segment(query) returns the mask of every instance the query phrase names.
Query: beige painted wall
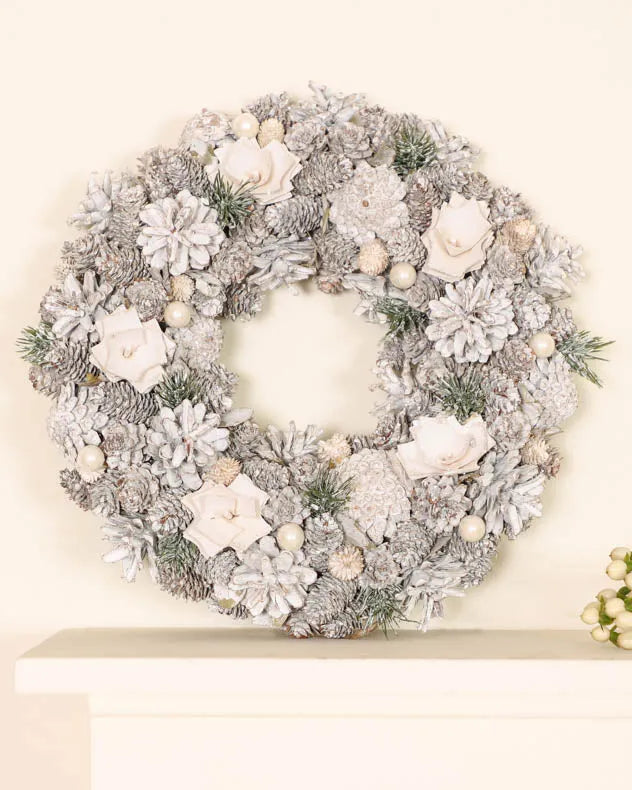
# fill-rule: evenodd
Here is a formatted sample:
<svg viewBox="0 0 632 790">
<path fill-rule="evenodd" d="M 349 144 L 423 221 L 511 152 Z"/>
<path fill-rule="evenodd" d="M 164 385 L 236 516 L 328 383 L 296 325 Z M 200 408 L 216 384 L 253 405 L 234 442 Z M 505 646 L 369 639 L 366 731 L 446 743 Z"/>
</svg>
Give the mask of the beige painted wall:
<svg viewBox="0 0 632 790">
<path fill-rule="evenodd" d="M 13 656 L 44 634 L 69 626 L 148 625 L 218 625 L 202 607 L 173 601 L 142 579 L 132 588 L 119 581 L 119 569 L 102 564 L 97 520 L 68 503 L 56 481 L 60 460 L 45 434 L 47 403 L 32 391 L 11 346 L 20 326 L 33 320 L 67 230 L 63 222 L 75 205 L 90 170 L 132 165 L 137 154 L 154 144 L 173 142 L 185 119 L 204 105 L 236 110 L 242 101 L 269 90 L 304 91 L 310 77 L 342 90 L 362 90 L 391 108 L 437 117 L 484 148 L 482 168 L 493 178 L 521 190 L 552 226 L 584 245 L 587 276 L 572 305 L 580 325 L 616 340 L 603 391 L 580 383 L 581 407 L 559 440 L 566 460 L 560 477 L 546 492 L 544 517 L 524 538 L 507 546 L 489 582 L 448 607 L 447 627 L 574 627 L 577 608 L 602 585 L 601 569 L 610 546 L 631 540 L 627 448 L 632 437 L 630 341 L 629 148 L 631 136 L 629 35 L 631 15 L 627 0 L 527 0 L 519 4 L 496 0 L 321 2 L 160 3 L 111 0 L 106 4 L 5 0 L 0 11 L 0 63 L 4 77 L 0 198 L 3 218 L 1 339 L 4 386 L 0 390 L 2 425 L 3 562 L 0 577 L 0 749 L 0 786 L 34 789 L 44 777 L 49 790 L 87 787 L 85 712 L 78 702 L 12 699 L 10 673 Z M 254 326 L 229 333 L 237 367 L 253 374 L 242 390 L 261 404 L 260 412 L 276 419 L 319 420 L 333 427 L 367 419 L 370 349 L 376 332 L 350 316 L 351 297 L 340 305 L 303 295 L 292 304 L 286 294 L 275 294 L 271 308 Z M 271 344 L 291 341 L 307 358 L 264 382 L 263 356 L 274 364 Z"/>
</svg>

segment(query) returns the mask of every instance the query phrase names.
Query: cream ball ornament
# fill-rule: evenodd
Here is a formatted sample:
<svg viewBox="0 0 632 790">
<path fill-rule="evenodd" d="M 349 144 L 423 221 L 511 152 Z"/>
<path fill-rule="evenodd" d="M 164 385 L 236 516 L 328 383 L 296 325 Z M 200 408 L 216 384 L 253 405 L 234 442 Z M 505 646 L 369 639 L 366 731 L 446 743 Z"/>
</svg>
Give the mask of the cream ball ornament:
<svg viewBox="0 0 632 790">
<path fill-rule="evenodd" d="M 192 315 L 191 310 L 186 303 L 179 301 L 174 301 L 167 304 L 164 311 L 164 320 L 168 326 L 175 328 L 184 328 L 190 323 Z"/>
<path fill-rule="evenodd" d="M 393 286 L 401 290 L 406 290 L 410 288 L 415 284 L 417 275 L 416 269 L 410 263 L 401 262 L 394 265 L 391 269 L 389 275 L 389 280 Z"/>
<path fill-rule="evenodd" d="M 548 358 L 555 352 L 555 342 L 553 338 L 549 333 L 544 332 L 540 332 L 533 335 L 528 342 L 529 346 L 538 358 Z"/>
<path fill-rule="evenodd" d="M 599 606 L 596 604 L 588 604 L 584 609 L 580 617 L 583 622 L 588 625 L 596 625 L 599 621 Z"/>
<path fill-rule="evenodd" d="M 462 539 L 467 542 L 476 542 L 481 540 L 486 534 L 486 523 L 481 517 L 474 515 L 468 515 L 461 520 L 459 526 L 459 534 Z"/>
<path fill-rule="evenodd" d="M 259 123 L 256 117 L 250 113 L 241 113 L 234 118 L 231 123 L 231 127 L 235 135 L 239 138 L 254 138 L 257 136 L 259 129 Z"/>
<path fill-rule="evenodd" d="M 281 526 L 276 533 L 276 540 L 281 549 L 294 552 L 300 550 L 304 543 L 305 537 L 304 532 L 300 525 L 290 522 Z"/>
<path fill-rule="evenodd" d="M 632 629 L 623 631 L 618 635 L 617 640 L 617 645 L 621 648 L 627 650 L 632 650 Z"/>
<path fill-rule="evenodd" d="M 621 547 L 616 547 L 611 551 L 610 556 L 611 560 L 624 560 L 627 554 L 632 553 L 632 549 L 628 547 L 624 547 L 620 546 Z"/>
<path fill-rule="evenodd" d="M 622 631 L 627 630 L 632 630 L 632 611 L 623 610 L 616 615 L 615 619 L 615 623 L 616 627 Z"/>
<path fill-rule="evenodd" d="M 78 465 L 87 470 L 96 472 L 102 469 L 105 463 L 105 455 L 99 446 L 95 445 L 86 445 L 78 452 Z"/>
<path fill-rule="evenodd" d="M 625 605 L 623 600 L 618 597 L 613 598 L 605 602 L 604 609 L 606 614 L 610 617 L 614 618 L 621 612 L 625 610 Z"/>
<path fill-rule="evenodd" d="M 611 579 L 619 581 L 624 579 L 627 574 L 627 566 L 624 560 L 614 560 L 606 567 L 606 573 Z"/>
<path fill-rule="evenodd" d="M 600 625 L 597 625 L 591 632 L 591 636 L 595 641 L 603 643 L 609 641 L 610 636 L 609 630 L 604 628 Z"/>
</svg>

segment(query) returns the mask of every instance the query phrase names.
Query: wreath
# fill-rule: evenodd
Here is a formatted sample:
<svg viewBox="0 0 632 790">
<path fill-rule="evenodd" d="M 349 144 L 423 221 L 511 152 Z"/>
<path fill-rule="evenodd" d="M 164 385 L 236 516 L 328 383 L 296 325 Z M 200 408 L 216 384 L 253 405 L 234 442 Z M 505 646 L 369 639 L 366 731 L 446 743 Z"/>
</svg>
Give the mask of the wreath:
<svg viewBox="0 0 632 790">
<path fill-rule="evenodd" d="M 70 221 L 81 234 L 63 245 L 54 285 L 43 295 L 39 325 L 25 329 L 18 343 L 35 388 L 53 399 L 47 430 L 67 461 L 60 483 L 74 503 L 102 517 L 107 562 L 121 562 L 125 580 L 132 581 L 144 566 L 163 590 L 192 601 L 206 601 L 213 611 L 284 629 L 294 636 L 348 637 L 414 620 L 423 628 L 442 611 L 442 601 L 480 583 L 490 570 L 502 536 L 514 539 L 540 515 L 544 482 L 557 474 L 561 459 L 550 438 L 578 406 L 573 372 L 601 384 L 590 363 L 607 343 L 578 328 L 561 302 L 582 274 L 579 249 L 537 220 L 520 194 L 493 184 L 473 166 L 477 151 L 463 137 L 450 135 L 440 123 L 370 105 L 361 94 L 342 95 L 313 84 L 309 100 L 294 100 L 284 93 L 260 97 L 235 117 L 205 109 L 186 124 L 176 148 L 156 147 L 141 155 L 136 172 L 91 174 L 85 198 Z M 386 326 L 377 354 L 376 372 L 384 397 L 376 409 L 376 429 L 369 435 L 324 435 L 318 427 L 261 428 L 250 410 L 233 406 L 236 377 L 219 359 L 223 320 L 249 320 L 261 310 L 267 291 L 311 279 L 328 295 L 351 289 L 359 295 L 358 315 Z"/>
</svg>

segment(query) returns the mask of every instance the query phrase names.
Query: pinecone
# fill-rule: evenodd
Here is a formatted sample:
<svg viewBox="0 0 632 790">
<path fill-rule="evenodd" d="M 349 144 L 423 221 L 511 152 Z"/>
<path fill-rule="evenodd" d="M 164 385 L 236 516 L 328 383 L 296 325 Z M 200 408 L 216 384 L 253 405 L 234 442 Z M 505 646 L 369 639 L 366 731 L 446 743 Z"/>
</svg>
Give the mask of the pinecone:
<svg viewBox="0 0 632 790">
<path fill-rule="evenodd" d="M 391 554 L 402 570 L 408 571 L 419 565 L 429 553 L 435 540 L 435 536 L 416 521 L 408 521 L 398 525 L 397 529 L 390 541 Z"/>
<path fill-rule="evenodd" d="M 243 467 L 243 471 L 253 482 L 258 487 L 268 492 L 275 489 L 281 489 L 289 485 L 289 472 L 287 468 L 278 463 L 257 458 L 245 461 Z"/>
<path fill-rule="evenodd" d="M 379 106 L 372 106 L 362 108 L 357 115 L 358 123 L 362 125 L 366 130 L 370 138 L 374 148 L 378 149 L 390 142 L 399 125 L 399 119 Z"/>
<path fill-rule="evenodd" d="M 169 489 L 162 489 L 160 494 L 147 513 L 147 518 L 154 532 L 159 535 L 166 535 L 184 531 L 193 518 L 192 514 L 182 503 L 180 495 Z"/>
<path fill-rule="evenodd" d="M 80 382 L 85 380 L 88 372 L 92 369 L 89 361 L 90 345 L 60 340 L 53 343 L 47 355 L 47 364 L 54 368 L 56 374 L 62 379 L 72 382 Z"/>
<path fill-rule="evenodd" d="M 268 206 L 265 213 L 268 227 L 276 236 L 281 238 L 293 235 L 304 237 L 320 225 L 323 209 L 321 201 L 300 195 Z"/>
<path fill-rule="evenodd" d="M 422 243 L 419 233 L 409 226 L 405 226 L 397 229 L 388 237 L 386 246 L 389 257 L 392 264 L 403 263 L 409 263 L 415 266 L 419 265 L 425 256 L 425 248 Z"/>
<path fill-rule="evenodd" d="M 323 293 L 330 294 L 336 294 L 341 293 L 344 289 L 343 276 L 334 272 L 324 270 L 323 269 L 317 278 L 317 286 Z"/>
<path fill-rule="evenodd" d="M 474 171 L 467 174 L 467 181 L 463 188 L 463 195 L 468 199 L 473 197 L 478 200 L 488 201 L 492 196 L 493 192 L 493 188 L 488 178 L 483 174 L 477 171 Z"/>
<path fill-rule="evenodd" d="M 261 245 L 270 237 L 271 233 L 267 225 L 265 211 L 265 207 L 255 207 L 251 211 L 247 218 L 243 222 L 235 231 L 231 231 L 231 238 L 237 238 L 242 239 L 252 247 L 256 247 Z"/>
<path fill-rule="evenodd" d="M 330 556 L 334 551 L 342 546 L 344 541 L 344 531 L 332 516 L 325 514 L 307 520 L 304 527 L 305 535 L 305 551 L 309 564 L 317 570 L 323 572 L 327 570 Z"/>
<path fill-rule="evenodd" d="M 211 268 L 223 285 L 228 286 L 243 281 L 254 266 L 254 258 L 252 248 L 242 239 L 231 240 L 224 243 L 218 254 L 214 256 Z"/>
<path fill-rule="evenodd" d="M 84 510 L 90 510 L 89 493 L 89 487 L 82 479 L 75 469 L 65 469 L 60 471 L 60 482 L 62 487 L 70 499 L 81 508 Z"/>
<path fill-rule="evenodd" d="M 54 369 L 46 368 L 34 365 L 29 368 L 29 379 L 34 389 L 46 396 L 57 396 L 59 393 L 65 381 L 59 377 Z"/>
<path fill-rule="evenodd" d="M 137 247 L 118 246 L 108 246 L 97 265 L 97 269 L 107 282 L 117 288 L 126 286 L 137 280 L 146 279 L 150 276 L 150 268 Z"/>
<path fill-rule="evenodd" d="M 512 338 L 507 340 L 504 346 L 495 356 L 495 363 L 498 368 L 516 381 L 521 380 L 526 373 L 527 375 L 535 361 L 535 354 L 527 343 L 521 338 Z"/>
<path fill-rule="evenodd" d="M 529 208 L 523 200 L 520 194 L 514 192 L 507 187 L 503 186 L 494 190 L 489 206 L 490 212 L 489 219 L 495 227 L 499 228 L 507 222 L 519 217 L 529 217 L 531 213 Z"/>
<path fill-rule="evenodd" d="M 230 457 L 226 456 L 218 459 L 203 477 L 219 484 L 227 486 L 233 482 L 241 470 L 241 465 L 239 461 Z"/>
<path fill-rule="evenodd" d="M 325 638 L 336 639 L 347 638 L 357 631 L 360 626 L 357 616 L 351 611 L 345 611 L 330 621 L 324 624 L 318 629 L 318 633 Z"/>
<path fill-rule="evenodd" d="M 114 198 L 112 215 L 105 234 L 110 239 L 117 243 L 123 244 L 130 247 L 134 246 L 141 229 L 141 224 L 139 218 L 140 209 L 148 202 L 144 187 L 140 184 L 134 184 L 121 190 Z"/>
<path fill-rule="evenodd" d="M 345 156 L 353 160 L 358 159 L 363 159 L 371 156 L 372 152 L 370 138 L 364 127 L 352 122 L 343 123 L 335 125 L 330 131 L 328 136 L 329 148 L 332 152 L 342 156 Z"/>
<path fill-rule="evenodd" d="M 235 320 L 238 318 L 245 320 L 249 319 L 262 310 L 263 293 L 259 287 L 245 282 L 232 287 L 227 290 L 223 316 Z"/>
<path fill-rule="evenodd" d="M 244 108 L 244 111 L 250 113 L 255 116 L 261 124 L 267 119 L 276 118 L 285 124 L 288 119 L 288 111 L 290 102 L 288 94 L 285 91 L 280 94 L 266 94 Z"/>
<path fill-rule="evenodd" d="M 153 319 L 162 320 L 165 307 L 168 301 L 167 292 L 161 283 L 153 279 L 137 281 L 128 286 L 125 292 L 125 296 L 131 306 L 135 307 L 141 321 L 147 321 Z"/>
<path fill-rule="evenodd" d="M 95 397 L 99 400 L 99 408 L 101 412 L 117 420 L 139 424 L 146 422 L 159 411 L 159 404 L 153 394 L 141 394 L 130 384 L 125 381 L 114 382 L 106 382 L 98 386 Z"/>
<path fill-rule="evenodd" d="M 58 267 L 57 272 L 59 279 L 63 280 L 68 273 L 72 273 L 79 277 L 84 272 L 95 267 L 98 260 L 102 253 L 105 242 L 102 235 L 89 233 L 79 237 L 71 242 L 64 242 L 61 252 L 62 263 Z"/>
<path fill-rule="evenodd" d="M 331 192 L 350 179 L 353 173 L 353 163 L 347 157 L 329 152 L 321 152 L 313 155 L 293 181 L 294 190 L 298 195 L 317 196 Z"/>
<path fill-rule="evenodd" d="M 119 512 L 119 506 L 117 496 L 117 484 L 116 475 L 110 472 L 104 474 L 89 487 L 89 499 L 90 509 L 99 515 L 105 517 L 109 517 Z"/>
<path fill-rule="evenodd" d="M 436 162 L 424 171 L 438 191 L 442 201 L 448 201 L 453 192 L 461 192 L 468 181 L 468 173 L 459 168 L 456 164 L 450 162 L 442 163 Z"/>
<path fill-rule="evenodd" d="M 358 247 L 353 241 L 345 238 L 333 230 L 315 232 L 313 237 L 320 263 L 320 269 L 330 273 L 344 274 L 353 271 L 354 260 L 358 252 Z"/>
<path fill-rule="evenodd" d="M 199 601 L 210 597 L 212 590 L 205 578 L 198 573 L 198 567 L 199 551 L 196 546 L 178 533 L 166 537 L 159 541 L 156 559 L 158 578 L 161 588 L 176 597 L 195 601 Z"/>
<path fill-rule="evenodd" d="M 431 225 L 433 208 L 441 206 L 441 196 L 437 188 L 423 171 L 417 171 L 410 176 L 407 181 L 408 190 L 405 199 L 408 208 L 411 225 L 422 233 Z"/>
<path fill-rule="evenodd" d="M 328 575 L 324 575 L 317 580 L 309 590 L 303 608 L 291 616 L 285 624 L 286 630 L 293 636 L 305 636 L 336 619 L 345 612 L 355 597 L 357 586 L 355 582 L 339 581 Z"/>
<path fill-rule="evenodd" d="M 240 565 L 240 561 L 234 550 L 230 549 L 225 549 L 214 557 L 207 558 L 200 554 L 196 563 L 196 571 L 206 580 L 208 584 L 219 584 L 228 585 L 235 569 Z"/>
<path fill-rule="evenodd" d="M 171 149 L 156 147 L 145 153 L 139 160 L 139 173 L 147 188 L 151 202 L 170 196 L 174 196 L 183 190 L 187 190 L 193 195 L 199 198 L 207 196 L 210 190 L 210 184 L 203 165 L 200 160 L 183 147 Z"/>
</svg>

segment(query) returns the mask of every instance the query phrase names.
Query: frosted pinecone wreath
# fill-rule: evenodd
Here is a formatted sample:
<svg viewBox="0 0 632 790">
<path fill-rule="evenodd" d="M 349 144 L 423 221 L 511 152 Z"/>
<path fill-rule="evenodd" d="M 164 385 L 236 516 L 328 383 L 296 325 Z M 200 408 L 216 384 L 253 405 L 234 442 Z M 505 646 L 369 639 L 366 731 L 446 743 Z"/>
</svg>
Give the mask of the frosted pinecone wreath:
<svg viewBox="0 0 632 790">
<path fill-rule="evenodd" d="M 308 101 L 269 94 L 250 104 L 236 117 L 205 109 L 186 124 L 176 148 L 153 148 L 140 157 L 136 173 L 91 175 L 86 194 L 70 221 L 81 234 L 63 245 L 56 281 L 41 301 L 39 325 L 25 330 L 19 342 L 34 387 L 53 399 L 47 430 L 67 461 L 60 483 L 74 503 L 99 515 L 110 549 L 103 559 L 122 563 L 124 577 L 131 582 L 144 567 L 165 591 L 192 601 L 206 601 L 213 611 L 284 629 L 293 636 L 349 637 L 412 620 L 423 627 L 442 612 L 442 601 L 480 583 L 490 570 L 502 536 L 514 539 L 539 516 L 545 480 L 557 474 L 561 458 L 549 439 L 578 406 L 573 372 L 600 383 L 590 364 L 606 343 L 577 328 L 562 301 L 582 274 L 578 249 L 538 220 L 518 192 L 493 184 L 474 167 L 476 151 L 463 137 L 450 135 L 440 123 L 370 105 L 360 94 L 342 95 L 313 84 Z M 251 410 L 233 406 L 236 377 L 220 360 L 223 320 L 248 320 L 263 308 L 265 292 L 312 278 L 326 294 L 356 291 L 363 319 L 386 324 L 375 367 L 385 397 L 376 409 L 377 427 L 372 435 L 325 435 L 317 426 L 259 427 Z"/>
</svg>

